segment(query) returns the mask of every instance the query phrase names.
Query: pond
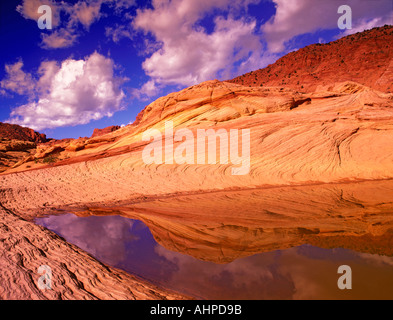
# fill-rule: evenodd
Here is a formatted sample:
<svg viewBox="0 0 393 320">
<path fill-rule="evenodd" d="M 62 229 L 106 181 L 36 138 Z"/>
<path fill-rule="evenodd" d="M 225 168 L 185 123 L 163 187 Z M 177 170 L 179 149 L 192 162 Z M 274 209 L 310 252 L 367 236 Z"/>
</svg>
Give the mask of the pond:
<svg viewBox="0 0 393 320">
<path fill-rule="evenodd" d="M 307 244 L 282 250 L 260 253 L 240 258 L 225 264 L 203 261 L 186 254 L 169 250 L 157 243 L 149 229 L 143 222 L 116 215 L 82 217 L 70 213 L 36 218 L 36 223 L 51 230 L 92 255 L 101 262 L 140 276 L 156 284 L 202 299 L 393 299 L 393 257 L 357 252 L 343 248 L 325 249 Z M 336 284 L 340 276 L 337 272 L 340 265 L 349 265 L 352 270 L 352 290 L 340 290 Z"/>
</svg>

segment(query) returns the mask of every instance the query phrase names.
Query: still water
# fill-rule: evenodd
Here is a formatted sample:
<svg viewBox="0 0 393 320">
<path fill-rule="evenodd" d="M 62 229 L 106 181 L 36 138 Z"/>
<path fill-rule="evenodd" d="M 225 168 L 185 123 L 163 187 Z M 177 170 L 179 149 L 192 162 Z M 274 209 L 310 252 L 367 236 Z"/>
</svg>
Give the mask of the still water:
<svg viewBox="0 0 393 320">
<path fill-rule="evenodd" d="M 188 255 L 168 250 L 156 242 L 148 227 L 143 222 L 119 216 L 96 216 L 80 217 L 73 214 L 47 216 L 36 219 L 36 223 L 53 231 L 92 255 L 102 262 L 140 276 L 162 286 L 202 299 L 393 299 L 393 258 L 389 257 L 357 252 L 342 248 L 324 249 L 309 245 L 304 245 L 288 249 L 262 253 L 239 259 L 226 264 L 217 264 L 207 261 L 202 261 Z M 340 276 L 337 272 L 339 265 L 349 265 L 352 270 L 352 290 L 338 290 L 337 282 Z"/>
</svg>

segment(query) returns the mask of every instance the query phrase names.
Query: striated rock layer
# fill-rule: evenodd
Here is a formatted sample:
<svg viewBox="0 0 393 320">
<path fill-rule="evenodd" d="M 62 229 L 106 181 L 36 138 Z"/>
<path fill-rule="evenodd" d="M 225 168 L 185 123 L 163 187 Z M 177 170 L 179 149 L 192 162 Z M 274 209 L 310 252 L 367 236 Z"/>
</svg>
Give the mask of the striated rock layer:
<svg viewBox="0 0 393 320">
<path fill-rule="evenodd" d="M 324 183 L 393 178 L 393 96 L 350 82 L 335 84 L 330 90 L 301 94 L 290 89 L 246 87 L 217 81 L 209 81 L 159 99 L 147 107 L 141 114 L 137 124 L 123 128 L 109 134 L 90 139 L 72 140 L 41 149 L 34 155 L 5 173 L 24 172 L 10 177 L 5 175 L 0 183 L 4 185 L 8 179 L 17 180 L 11 184 L 16 186 L 18 177 L 32 176 L 40 187 L 51 188 L 57 186 L 60 178 L 64 183 L 62 187 L 86 185 L 91 177 L 100 181 L 102 191 L 94 196 L 98 199 L 103 198 L 120 199 L 126 198 L 131 194 L 156 194 L 183 191 L 196 191 L 237 187 L 254 187 L 267 185 L 300 184 L 315 182 Z M 218 156 L 216 164 L 146 165 L 142 158 L 143 148 L 150 142 L 142 141 L 142 133 L 148 129 L 154 128 L 164 133 L 165 122 L 171 120 L 175 129 L 186 128 L 195 131 L 202 128 L 223 129 L 250 129 L 250 173 L 242 176 L 233 176 L 230 169 L 235 166 L 231 163 L 220 165 Z M 56 153 L 56 160 L 49 164 L 44 161 L 48 156 Z M 30 172 L 25 169 L 44 168 L 49 166 L 53 168 L 44 171 Z M 23 207 L 27 201 L 21 201 L 19 205 Z M 228 154 L 228 144 L 223 152 Z M 64 175 L 72 170 L 72 176 Z M 40 203 L 32 202 L 37 207 Z M 127 192 L 122 192 L 123 186 Z"/>
<path fill-rule="evenodd" d="M 375 214 L 373 205 L 369 211 L 357 210 L 365 205 L 361 198 L 358 205 L 352 203 L 348 212 L 331 206 L 331 201 L 346 204 L 353 191 L 349 190 L 346 196 L 338 197 L 341 193 L 322 189 L 290 192 L 289 200 L 280 192 L 274 195 L 276 206 L 267 205 L 271 191 L 264 191 L 255 197 L 247 194 L 232 196 L 232 201 L 226 202 L 215 196 L 184 198 L 169 202 L 169 206 L 163 209 L 162 197 L 201 194 L 219 190 L 237 190 L 257 188 L 267 190 L 273 187 L 315 185 L 350 182 L 386 180 L 393 178 L 393 96 L 350 82 L 336 84 L 328 91 L 319 91 L 307 94 L 301 94 L 291 89 L 246 87 L 218 81 L 210 81 L 164 97 L 149 105 L 139 117 L 138 123 L 95 138 L 65 141 L 46 147 L 0 176 L 1 203 L 6 208 L 27 219 L 31 219 L 41 213 L 55 211 L 60 208 L 106 206 L 112 209 L 122 205 L 127 206 L 117 212 L 145 221 L 159 242 L 168 248 L 193 255 L 201 259 L 224 263 L 245 255 L 308 243 L 344 245 L 365 250 L 368 239 L 380 244 L 389 239 L 392 208 L 386 198 L 378 204 L 386 210 L 378 210 L 375 218 L 366 215 Z M 142 141 L 142 133 L 151 127 L 163 131 L 167 120 L 173 121 L 175 129 L 188 128 L 194 132 L 198 128 L 231 129 L 250 129 L 251 139 L 250 174 L 236 176 L 232 175 L 233 164 L 144 164 L 142 152 L 147 143 Z M 67 263 L 74 264 L 77 259 L 85 260 L 85 256 L 77 254 L 66 258 Z M 230 218 L 237 204 L 248 210 Z M 296 212 L 287 204 L 297 199 L 302 203 Z M 321 201 L 319 210 L 306 210 L 314 201 Z M 97 274 L 101 273 L 100 265 L 92 263 L 88 268 Z M 16 270 L 25 263 L 21 260 L 8 268 Z M 174 211 L 179 203 L 190 203 L 180 211 Z M 147 204 L 129 208 L 129 202 L 142 202 Z M 56 155 L 54 163 L 43 163 L 52 155 Z M 74 297 L 84 296 L 83 290 L 80 286 Z M 57 269 L 62 274 L 69 274 L 66 267 Z M 378 188 L 367 193 L 386 192 Z M 304 191 L 308 195 L 300 200 Z M 280 200 L 285 203 L 280 210 Z M 20 249 L 20 259 L 24 257 Z"/>
</svg>

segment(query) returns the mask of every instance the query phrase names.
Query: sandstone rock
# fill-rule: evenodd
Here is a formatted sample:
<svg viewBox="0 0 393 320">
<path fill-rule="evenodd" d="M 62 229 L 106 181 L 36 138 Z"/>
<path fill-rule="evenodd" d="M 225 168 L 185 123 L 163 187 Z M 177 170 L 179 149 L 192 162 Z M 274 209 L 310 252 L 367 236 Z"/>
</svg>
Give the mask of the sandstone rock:
<svg viewBox="0 0 393 320">
<path fill-rule="evenodd" d="M 42 159 L 54 154 L 59 153 L 64 150 L 64 148 L 60 146 L 54 146 L 43 150 L 42 151 L 35 154 L 35 158 L 38 159 Z"/>
<path fill-rule="evenodd" d="M 21 219 L 0 205 L 0 230 L 1 234 L 0 249 L 0 260 L 2 268 L 0 270 L 0 298 L 6 300 L 108 300 L 119 299 L 124 300 L 171 299 L 184 299 L 188 297 L 164 289 L 149 283 L 145 280 L 127 273 L 121 270 L 106 266 L 88 254 L 77 247 L 68 243 L 62 238 L 48 230 L 37 225 L 32 222 Z M 49 265 L 52 272 L 51 290 L 40 290 L 37 284 L 37 271 L 40 265 Z"/>
<path fill-rule="evenodd" d="M 36 143 L 34 142 L 27 141 L 11 140 L 2 140 L 4 141 L 0 142 L 0 151 L 24 151 L 28 150 L 33 149 L 36 147 Z"/>
<path fill-rule="evenodd" d="M 393 92 L 393 52 L 392 48 L 393 38 L 393 26 L 384 26 L 348 36 L 327 44 L 314 44 L 288 54 L 266 68 L 251 72 L 229 81 L 235 83 L 250 86 L 286 86 L 304 92 L 314 91 L 318 85 L 327 85 L 338 82 L 353 81 L 383 92 Z"/>
<path fill-rule="evenodd" d="M 67 146 L 65 148 L 66 151 L 76 152 L 84 149 L 85 148 L 85 144 L 86 143 L 77 141 L 72 143 L 71 143 Z"/>
<path fill-rule="evenodd" d="M 47 141 L 46 136 L 45 134 L 41 134 L 37 132 L 36 133 L 33 129 L 22 127 L 17 125 L 5 123 L 0 123 L 0 137 L 2 138 L 6 138 L 10 140 L 15 139 L 13 140 L 28 141 L 38 143 L 42 143 Z"/>
<path fill-rule="evenodd" d="M 36 146 L 36 142 L 25 141 L 11 140 L 3 138 L 0 141 L 0 172 L 3 172 L 12 167 L 17 167 L 23 163 L 23 159 L 29 156 L 34 150 Z"/>
<path fill-rule="evenodd" d="M 92 138 L 104 135 L 110 133 L 119 129 L 120 129 L 120 126 L 116 126 L 118 125 L 114 126 L 110 126 L 102 129 L 94 129 L 93 134 L 91 137 Z"/>
</svg>

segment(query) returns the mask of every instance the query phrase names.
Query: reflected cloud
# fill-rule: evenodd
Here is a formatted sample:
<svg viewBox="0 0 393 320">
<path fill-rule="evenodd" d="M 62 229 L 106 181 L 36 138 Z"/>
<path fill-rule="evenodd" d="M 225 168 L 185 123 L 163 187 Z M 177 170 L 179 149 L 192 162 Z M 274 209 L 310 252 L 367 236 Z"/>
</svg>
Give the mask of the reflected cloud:
<svg viewBox="0 0 393 320">
<path fill-rule="evenodd" d="M 98 217 L 93 216 L 82 219 L 72 214 L 67 214 L 59 216 L 50 216 L 39 219 L 38 223 L 55 232 L 77 246 L 91 254 L 100 260 L 103 260 L 110 264 L 116 264 L 120 261 L 125 259 L 126 255 L 126 244 L 133 241 L 137 241 L 138 237 L 130 232 L 134 226 L 134 221 L 130 219 L 124 219 L 118 216 Z"/>
<path fill-rule="evenodd" d="M 119 216 L 92 216 L 82 217 L 71 214 L 66 214 L 39 218 L 36 222 L 52 230 L 91 254 L 103 262 L 140 276 L 171 289 L 204 299 L 352 299 L 393 299 L 393 258 L 384 256 L 360 253 L 351 250 L 339 248 L 333 249 L 324 249 L 309 245 L 303 245 L 287 249 L 255 254 L 247 257 L 240 258 L 226 264 L 200 260 L 186 254 L 169 250 L 157 243 L 149 229 L 143 222 Z M 338 275 L 337 268 L 343 263 L 352 267 L 355 284 L 353 290 L 340 291 L 337 286 Z"/>
</svg>

